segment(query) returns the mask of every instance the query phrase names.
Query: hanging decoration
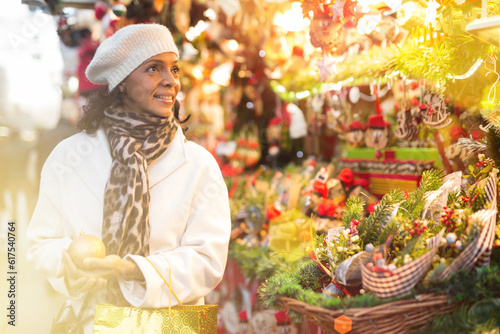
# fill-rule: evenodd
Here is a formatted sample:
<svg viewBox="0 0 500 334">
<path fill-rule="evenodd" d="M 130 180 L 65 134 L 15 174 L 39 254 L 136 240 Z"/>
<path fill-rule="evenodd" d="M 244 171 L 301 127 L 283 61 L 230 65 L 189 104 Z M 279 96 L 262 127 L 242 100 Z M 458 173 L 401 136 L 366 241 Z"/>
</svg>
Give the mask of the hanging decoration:
<svg viewBox="0 0 500 334">
<path fill-rule="evenodd" d="M 398 112 L 396 116 L 397 120 L 397 128 L 394 133 L 395 136 L 400 139 L 410 141 L 417 139 L 419 132 L 419 125 L 421 122 L 421 118 L 420 109 L 415 106 L 410 107 L 412 108 L 407 108 L 406 110 Z"/>
<path fill-rule="evenodd" d="M 421 109 L 423 113 L 423 123 L 433 128 L 438 129 L 443 128 L 451 124 L 452 119 L 448 118 L 447 107 L 445 99 L 441 96 L 437 96 L 432 94 L 428 94 L 424 96 L 424 105 Z"/>
<path fill-rule="evenodd" d="M 344 17 L 344 6 L 346 2 L 347 1 L 338 1 L 334 3 L 331 8 L 332 12 L 332 20 L 336 20 L 338 17 L 339 19 Z"/>
<path fill-rule="evenodd" d="M 351 19 L 356 17 L 356 8 L 358 1 L 346 0 L 345 4 L 343 8 L 343 15 L 345 19 Z"/>
<path fill-rule="evenodd" d="M 460 171 L 465 169 L 464 163 L 467 157 L 467 150 L 461 147 L 458 143 L 460 138 L 468 138 L 469 135 L 466 129 L 461 126 L 456 125 L 450 127 L 449 133 L 450 139 L 450 145 L 446 149 L 446 157 L 450 163 L 454 171 Z"/>
<path fill-rule="evenodd" d="M 368 126 L 366 131 L 365 140 L 366 146 L 370 148 L 374 148 L 376 150 L 375 157 L 378 159 L 382 158 L 381 150 L 385 148 L 388 144 L 390 137 L 390 125 L 386 122 L 381 114 L 378 114 L 369 116 Z"/>
<path fill-rule="evenodd" d="M 331 9 L 327 7 L 324 10 L 315 12 L 311 22 L 309 34 L 311 43 L 314 47 L 320 48 L 324 51 L 327 50 L 331 52 L 336 51 L 342 44 L 342 34 L 343 28 L 339 18 L 332 20 L 332 13 Z"/>
<path fill-rule="evenodd" d="M 346 140 L 354 147 L 360 147 L 364 142 L 365 125 L 360 121 L 359 120 L 355 120 L 349 124 L 348 130 L 346 136 Z"/>
<path fill-rule="evenodd" d="M 336 62 L 333 60 L 328 60 L 326 56 L 326 52 L 327 51 L 323 52 L 323 56 L 322 60 L 316 63 L 318 67 L 321 81 L 327 81 L 333 73 L 336 73 L 335 64 Z"/>
</svg>

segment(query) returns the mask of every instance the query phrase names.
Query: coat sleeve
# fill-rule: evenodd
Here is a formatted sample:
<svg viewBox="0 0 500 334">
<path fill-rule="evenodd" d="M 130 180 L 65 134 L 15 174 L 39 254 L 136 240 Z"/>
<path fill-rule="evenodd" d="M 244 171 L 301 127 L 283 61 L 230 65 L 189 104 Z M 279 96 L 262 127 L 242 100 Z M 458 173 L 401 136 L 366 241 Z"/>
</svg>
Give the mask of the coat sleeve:
<svg viewBox="0 0 500 334">
<path fill-rule="evenodd" d="M 220 283 L 222 279 L 226 265 L 231 226 L 231 222 L 227 189 L 221 175 L 217 180 L 213 180 L 200 188 L 191 204 L 187 227 L 178 247 L 171 251 L 152 254 L 147 258 L 154 264 L 155 268 L 143 257 L 135 255 L 126 256 L 136 262 L 145 277 L 145 284 L 131 281 L 120 281 L 121 288 L 126 299 L 135 307 L 159 308 L 179 304 L 173 295 L 169 302 L 169 291 L 156 269 L 163 275 L 167 282 L 171 281 L 172 288 L 182 303 L 190 304 L 197 303 Z"/>
<path fill-rule="evenodd" d="M 60 208 L 60 182 L 57 171 L 57 164 L 53 164 L 54 161 L 49 158 L 46 163 L 42 171 L 40 185 L 40 189 L 38 201 L 27 230 L 27 237 L 29 244 L 29 248 L 27 254 L 28 261 L 32 263 L 35 269 L 45 275 L 54 289 L 63 295 L 70 296 L 68 292 L 63 278 L 56 278 L 62 262 L 62 251 L 67 248 L 71 242 L 70 236 L 65 236 Z"/>
</svg>

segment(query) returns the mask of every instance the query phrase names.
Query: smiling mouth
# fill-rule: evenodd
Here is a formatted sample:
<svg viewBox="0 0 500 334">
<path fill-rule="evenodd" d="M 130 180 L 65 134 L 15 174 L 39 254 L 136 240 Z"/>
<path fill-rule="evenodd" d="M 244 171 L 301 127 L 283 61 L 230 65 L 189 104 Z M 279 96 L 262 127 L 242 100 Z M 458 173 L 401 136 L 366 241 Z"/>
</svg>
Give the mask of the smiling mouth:
<svg viewBox="0 0 500 334">
<path fill-rule="evenodd" d="M 173 96 L 159 95 L 154 95 L 155 98 L 163 101 L 168 103 L 172 103 L 174 102 L 174 98 Z"/>
</svg>

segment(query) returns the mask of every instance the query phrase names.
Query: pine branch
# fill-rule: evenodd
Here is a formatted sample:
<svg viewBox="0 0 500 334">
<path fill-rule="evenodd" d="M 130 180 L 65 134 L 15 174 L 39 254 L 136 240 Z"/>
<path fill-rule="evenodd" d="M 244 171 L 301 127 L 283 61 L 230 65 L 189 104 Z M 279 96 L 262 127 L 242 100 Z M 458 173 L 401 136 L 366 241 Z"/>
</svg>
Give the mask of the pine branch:
<svg viewBox="0 0 500 334">
<path fill-rule="evenodd" d="M 413 219 L 419 218 L 423 208 L 425 204 L 424 197 L 425 193 L 429 191 L 433 191 L 438 189 L 442 184 L 442 180 L 445 174 L 442 170 L 433 169 L 423 172 L 421 182 L 419 187 L 409 195 L 408 199 L 401 204 L 401 208 L 404 209 L 399 211 L 408 218 Z"/>
<path fill-rule="evenodd" d="M 458 141 L 458 146 L 460 146 L 462 150 L 464 150 L 468 151 L 468 156 L 473 156 L 483 152 L 487 149 L 486 145 L 470 138 L 459 138 Z"/>
<path fill-rule="evenodd" d="M 494 161 L 497 168 L 500 167 L 500 131 L 495 127 L 490 127 L 485 136 L 486 138 L 486 143 L 487 151 L 486 156 L 490 158 Z"/>
<path fill-rule="evenodd" d="M 349 197 L 346 204 L 346 207 L 342 214 L 342 222 L 344 228 L 349 228 L 351 223 L 354 219 L 361 221 L 363 217 L 364 211 L 364 202 L 361 198 L 357 197 Z"/>
<path fill-rule="evenodd" d="M 397 190 L 391 190 L 391 192 L 385 195 L 380 202 L 376 207 L 375 210 L 364 222 L 360 223 L 358 230 L 359 232 L 360 239 L 363 240 L 363 244 L 365 245 L 369 243 L 376 243 L 379 237 L 380 233 L 387 223 L 387 221 L 391 214 L 394 209 L 394 205 L 401 202 L 403 199 L 403 194 Z"/>
<path fill-rule="evenodd" d="M 387 224 L 385 228 L 381 232 L 377 242 L 377 244 L 384 244 L 390 235 L 395 235 L 398 230 L 398 224 L 393 220 Z"/>
</svg>

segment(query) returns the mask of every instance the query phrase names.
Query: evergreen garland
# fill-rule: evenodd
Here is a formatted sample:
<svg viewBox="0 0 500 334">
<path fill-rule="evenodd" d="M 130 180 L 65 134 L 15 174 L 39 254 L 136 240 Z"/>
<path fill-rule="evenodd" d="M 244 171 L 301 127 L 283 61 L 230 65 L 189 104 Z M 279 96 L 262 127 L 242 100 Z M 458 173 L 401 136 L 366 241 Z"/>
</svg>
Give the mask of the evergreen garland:
<svg viewBox="0 0 500 334">
<path fill-rule="evenodd" d="M 411 219 L 415 219 L 419 218 L 423 208 L 425 204 L 424 197 L 425 193 L 429 191 L 433 191 L 438 189 L 442 184 L 442 180 L 445 174 L 443 170 L 431 169 L 433 170 L 423 171 L 422 177 L 419 188 L 418 188 L 409 195 L 407 200 L 401 203 L 401 204 L 399 212 L 404 216 Z"/>
<path fill-rule="evenodd" d="M 324 273 L 314 262 L 308 261 L 299 266 L 295 271 L 287 273 L 280 273 L 269 278 L 259 286 L 258 292 L 263 305 L 268 308 L 283 308 L 278 298 L 283 297 L 292 298 L 308 304 L 329 309 L 344 309 L 354 307 L 369 307 L 381 304 L 382 302 L 376 299 L 376 297 L 370 294 L 361 295 L 353 298 L 335 298 L 330 295 L 320 293 L 323 283 L 323 279 L 329 281 L 329 276 Z M 289 313 L 294 320 L 300 320 L 302 315 L 291 311 Z"/>
<path fill-rule="evenodd" d="M 487 157 L 492 159 L 497 167 L 498 169 L 500 166 L 500 131 L 498 128 L 494 127 L 490 127 L 486 133 L 485 132 L 486 145 L 487 149 L 486 150 L 486 154 L 485 154 Z"/>
<path fill-rule="evenodd" d="M 364 207 L 364 201 L 359 197 L 349 197 L 346 203 L 346 207 L 342 214 L 342 224 L 345 229 L 349 228 L 352 220 L 356 220 L 361 221 L 363 217 Z"/>
<path fill-rule="evenodd" d="M 471 307 L 467 305 L 462 305 L 449 314 L 436 315 L 430 324 L 419 332 L 427 333 L 442 334 L 471 333 L 471 334 L 492 333 L 500 333 L 500 317 L 497 316 L 500 314 L 500 299 L 496 298 L 491 300 L 483 300 L 476 303 Z"/>
<path fill-rule="evenodd" d="M 382 230 L 387 222 L 394 209 L 394 205 L 401 202 L 403 199 L 403 194 L 396 190 L 391 190 L 390 193 L 385 195 L 380 202 L 375 208 L 375 212 L 371 213 L 369 217 L 359 225 L 359 236 L 363 243 L 365 245 L 369 243 L 376 243 Z"/>
</svg>

